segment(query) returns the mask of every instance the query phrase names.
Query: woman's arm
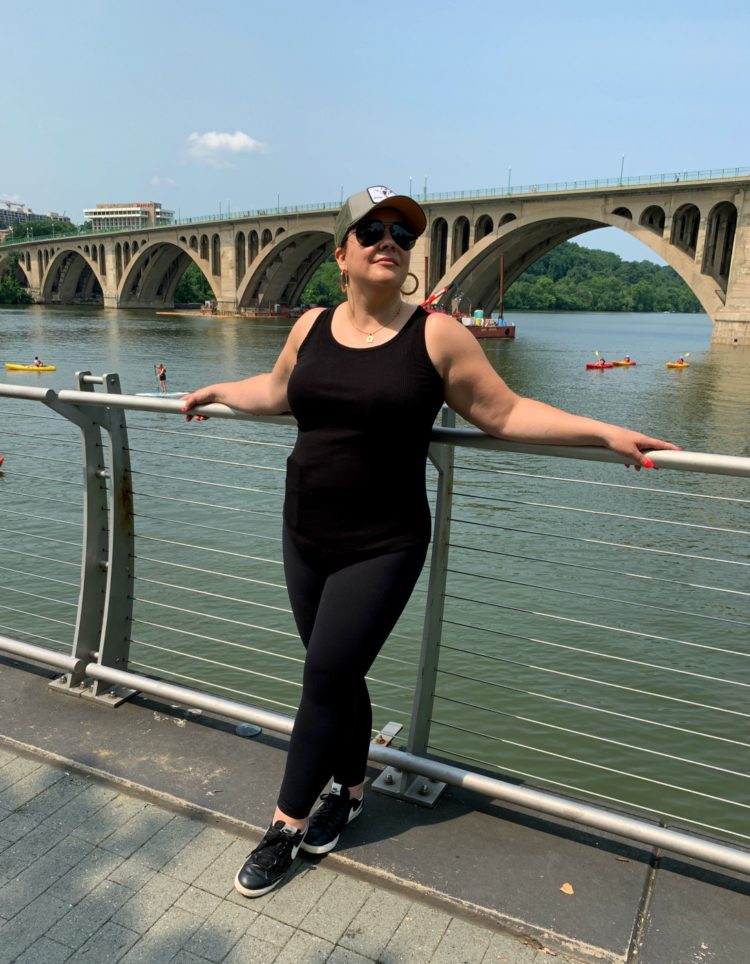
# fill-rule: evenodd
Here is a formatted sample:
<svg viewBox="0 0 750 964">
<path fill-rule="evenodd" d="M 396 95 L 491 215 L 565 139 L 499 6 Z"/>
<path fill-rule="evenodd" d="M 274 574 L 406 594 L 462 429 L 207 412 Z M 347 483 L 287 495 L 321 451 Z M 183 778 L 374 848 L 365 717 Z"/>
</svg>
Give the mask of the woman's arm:
<svg viewBox="0 0 750 964">
<path fill-rule="evenodd" d="M 236 410 L 257 415 L 278 415 L 289 411 L 287 388 L 289 377 L 296 363 L 298 350 L 308 333 L 313 323 L 320 313 L 320 309 L 314 309 L 301 316 L 295 324 L 271 372 L 267 372 L 241 380 L 210 385 L 187 394 L 182 399 L 183 411 L 187 413 L 192 407 L 213 403 L 222 403 Z M 187 420 L 206 418 L 187 414 Z"/>
<path fill-rule="evenodd" d="M 605 446 L 629 458 L 638 467 L 652 465 L 642 452 L 651 449 L 678 449 L 674 444 L 614 425 L 569 413 L 533 399 L 522 397 L 513 392 L 492 368 L 477 341 L 464 327 L 447 315 L 430 315 L 426 332 L 428 351 L 436 368 L 443 378 L 447 403 L 462 416 L 487 434 L 515 441 L 548 444 Z"/>
</svg>

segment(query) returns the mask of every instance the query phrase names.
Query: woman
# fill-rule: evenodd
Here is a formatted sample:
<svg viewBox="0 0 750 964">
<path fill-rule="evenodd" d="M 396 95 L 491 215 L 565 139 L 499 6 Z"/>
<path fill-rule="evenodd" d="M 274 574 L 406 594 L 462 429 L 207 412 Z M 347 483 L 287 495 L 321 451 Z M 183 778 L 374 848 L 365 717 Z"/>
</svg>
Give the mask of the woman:
<svg viewBox="0 0 750 964">
<path fill-rule="evenodd" d="M 184 410 L 216 401 L 253 414 L 274 415 L 291 410 L 298 422 L 298 440 L 288 461 L 283 536 L 284 567 L 294 616 L 306 651 L 302 697 L 293 730 L 278 804 L 269 830 L 237 874 L 234 886 L 246 897 L 266 894 L 285 877 L 299 848 L 318 855 L 333 849 L 344 826 L 360 814 L 372 719 L 365 676 L 405 606 L 423 566 L 430 534 L 430 517 L 425 488 L 425 467 L 431 428 L 444 401 L 483 432 L 510 440 L 553 444 L 603 445 L 627 457 L 637 468 L 653 466 L 643 450 L 677 446 L 626 429 L 570 414 L 513 393 L 490 365 L 475 338 L 452 318 L 404 303 L 401 290 L 409 271 L 410 251 L 427 226 L 424 212 L 416 202 L 382 187 L 372 187 L 347 199 L 334 226 L 335 254 L 347 300 L 334 309 L 306 311 L 296 323 L 272 371 L 240 381 L 208 386 L 184 396 Z M 332 778 L 331 790 L 310 817 L 316 797 Z"/>
</svg>

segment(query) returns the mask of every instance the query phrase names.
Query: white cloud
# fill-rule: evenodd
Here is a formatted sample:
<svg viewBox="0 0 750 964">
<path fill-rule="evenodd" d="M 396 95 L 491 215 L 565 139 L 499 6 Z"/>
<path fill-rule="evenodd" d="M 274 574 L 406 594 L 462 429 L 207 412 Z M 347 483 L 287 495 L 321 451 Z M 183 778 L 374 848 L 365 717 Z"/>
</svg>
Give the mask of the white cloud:
<svg viewBox="0 0 750 964">
<path fill-rule="evenodd" d="M 188 155 L 196 160 L 217 166 L 227 167 L 232 166 L 227 157 L 238 154 L 264 152 L 265 145 L 239 130 L 233 133 L 210 131 L 203 133 L 192 132 L 187 139 Z"/>
<path fill-rule="evenodd" d="M 176 186 L 176 181 L 171 178 L 162 176 L 155 174 L 150 178 L 150 184 L 154 186 Z"/>
</svg>

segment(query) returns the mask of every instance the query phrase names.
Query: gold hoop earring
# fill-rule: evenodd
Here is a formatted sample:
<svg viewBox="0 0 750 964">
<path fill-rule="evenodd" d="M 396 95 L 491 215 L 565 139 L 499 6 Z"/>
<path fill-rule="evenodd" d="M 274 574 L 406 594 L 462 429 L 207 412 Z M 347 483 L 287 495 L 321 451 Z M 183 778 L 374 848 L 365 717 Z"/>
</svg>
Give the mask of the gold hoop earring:
<svg viewBox="0 0 750 964">
<path fill-rule="evenodd" d="M 407 278 L 412 278 L 414 282 L 414 286 L 410 291 L 406 291 L 402 288 L 400 293 L 406 297 L 412 296 L 418 289 L 420 284 L 418 277 L 412 272 L 408 272 Z"/>
<path fill-rule="evenodd" d="M 349 281 L 347 273 L 342 271 L 340 275 L 339 284 L 340 288 L 343 293 L 347 292 Z"/>
</svg>

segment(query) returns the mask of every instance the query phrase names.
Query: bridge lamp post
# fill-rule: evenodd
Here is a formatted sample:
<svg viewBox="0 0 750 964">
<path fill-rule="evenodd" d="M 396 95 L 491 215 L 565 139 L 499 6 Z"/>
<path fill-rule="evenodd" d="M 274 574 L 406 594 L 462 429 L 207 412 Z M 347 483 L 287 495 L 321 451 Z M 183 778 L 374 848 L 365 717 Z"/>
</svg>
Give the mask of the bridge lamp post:
<svg viewBox="0 0 750 964">
<path fill-rule="evenodd" d="M 423 200 L 426 201 L 427 199 L 427 177 L 425 174 L 424 183 L 423 196 Z"/>
<path fill-rule="evenodd" d="M 620 171 L 619 182 L 620 186 L 622 186 L 623 180 L 623 174 L 625 155 L 623 154 L 621 158 L 621 166 Z"/>
<path fill-rule="evenodd" d="M 412 176 L 409 176 L 409 196 L 412 197 Z"/>
</svg>

